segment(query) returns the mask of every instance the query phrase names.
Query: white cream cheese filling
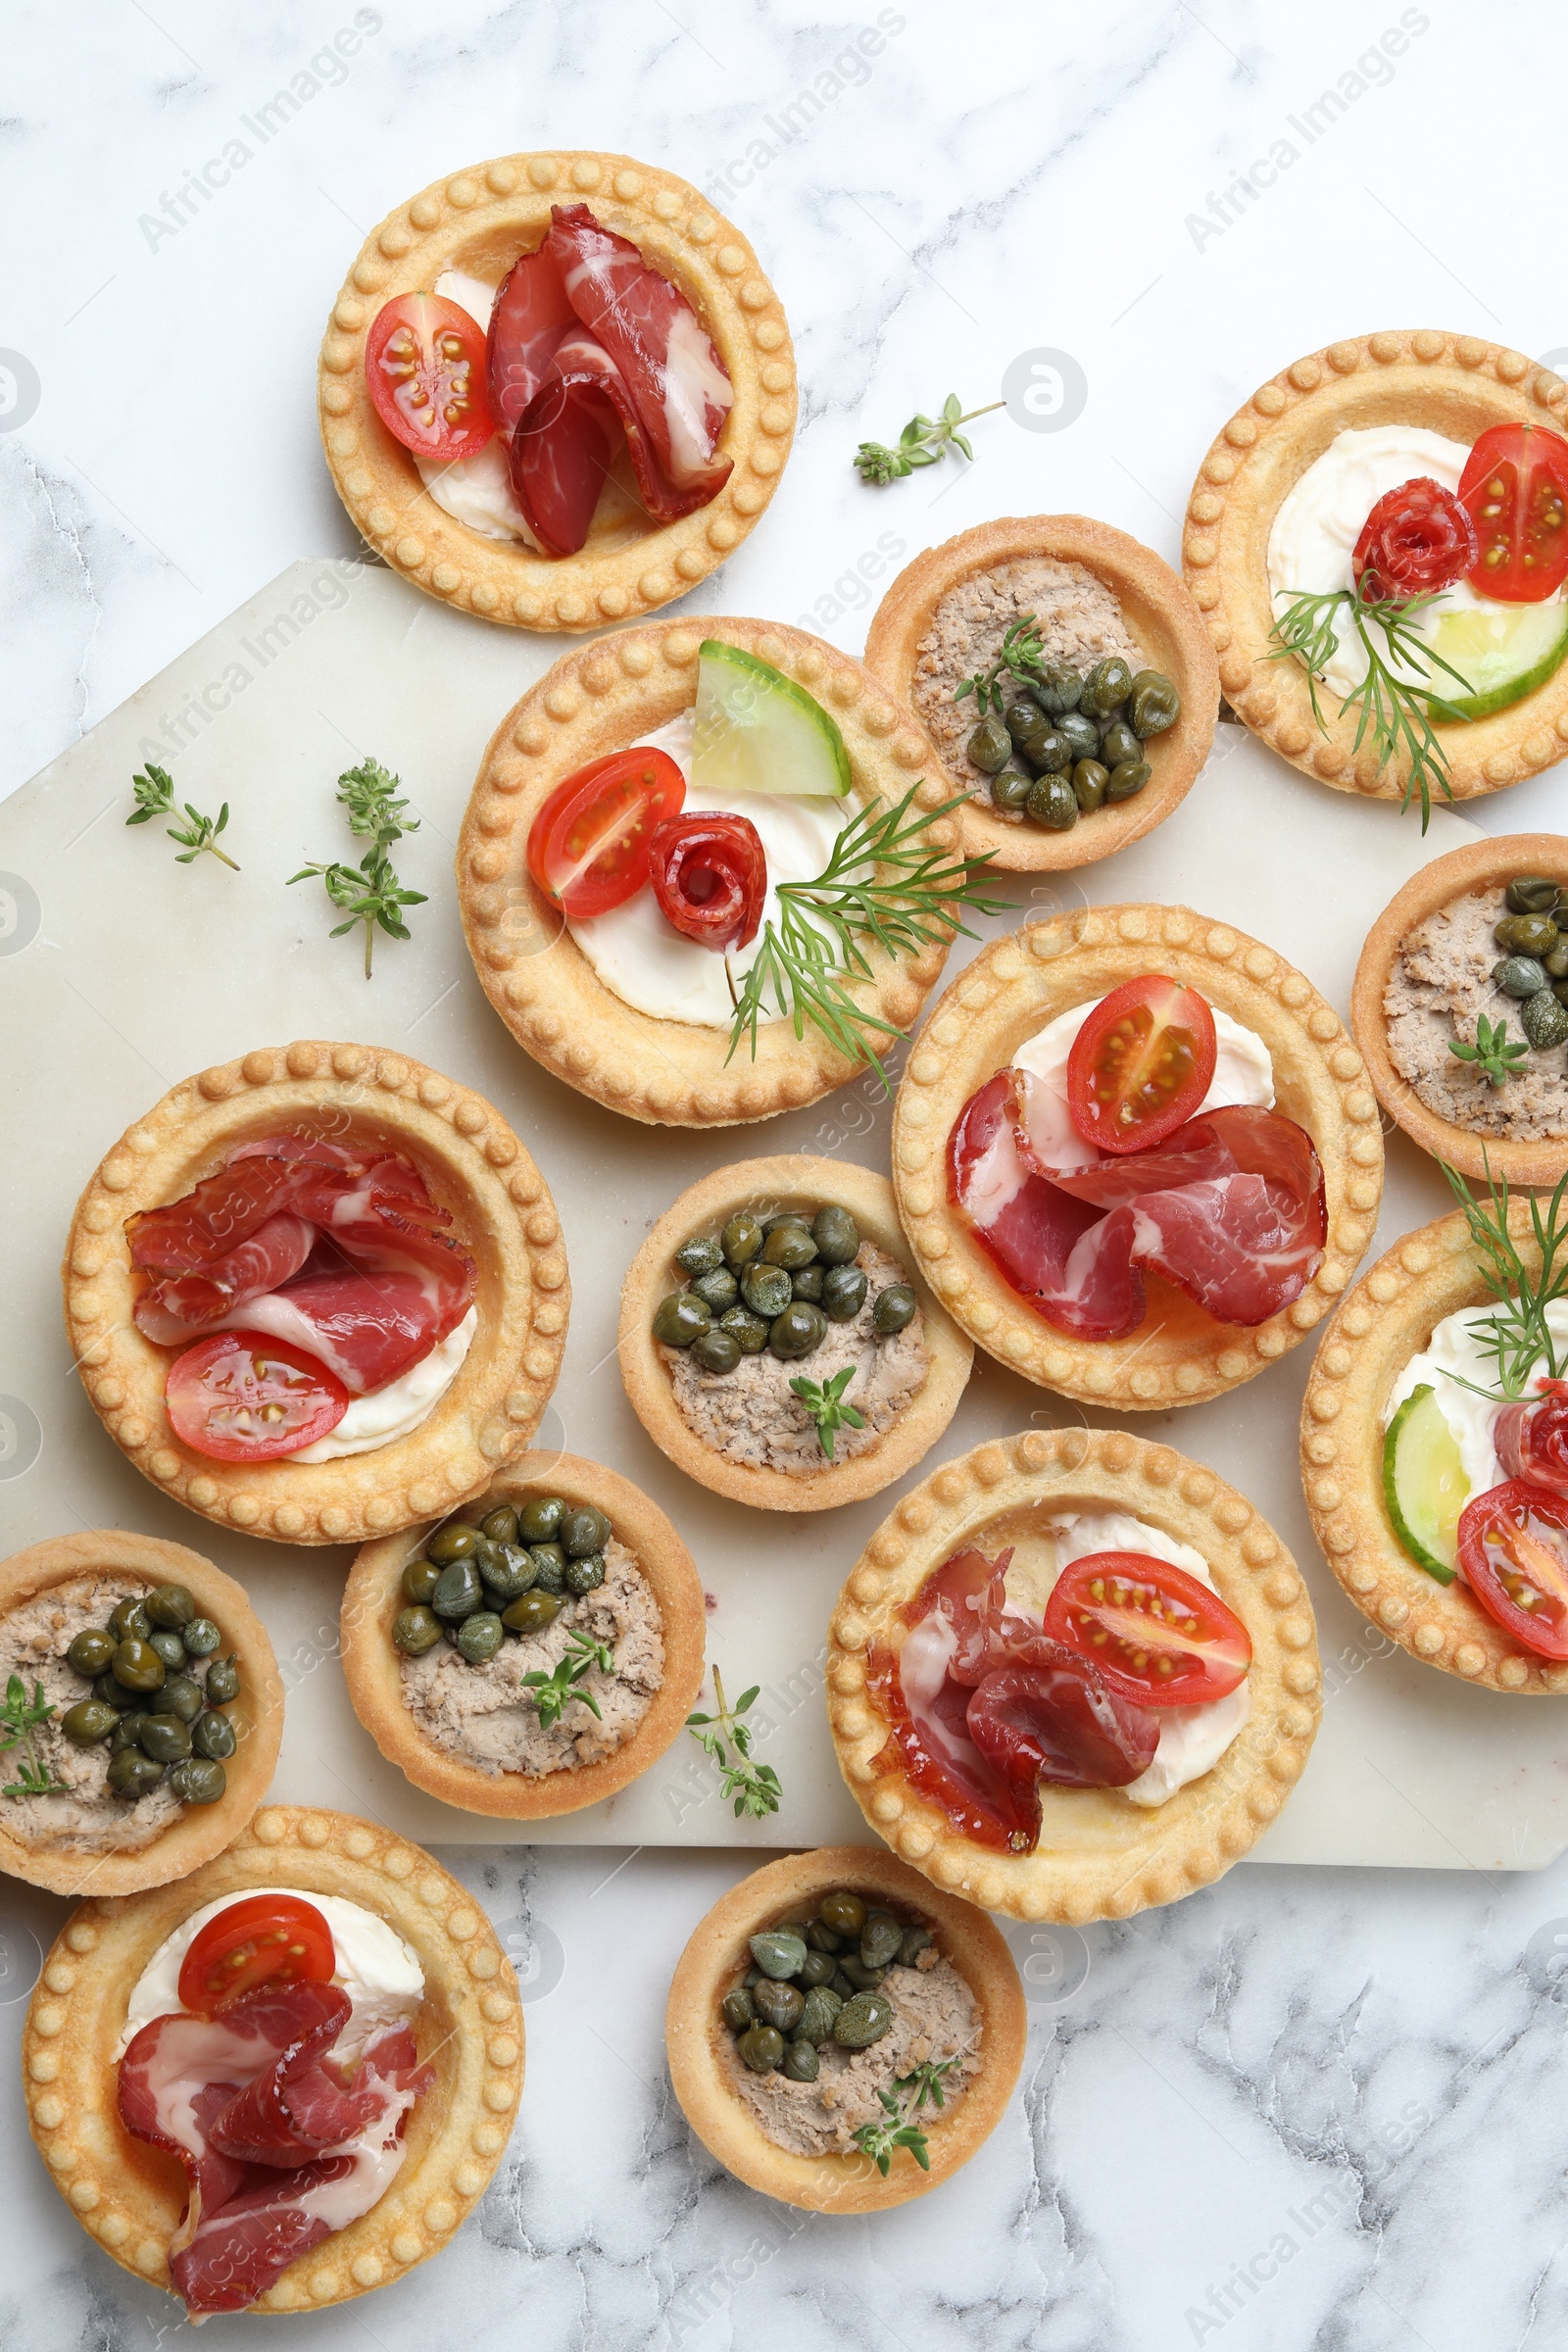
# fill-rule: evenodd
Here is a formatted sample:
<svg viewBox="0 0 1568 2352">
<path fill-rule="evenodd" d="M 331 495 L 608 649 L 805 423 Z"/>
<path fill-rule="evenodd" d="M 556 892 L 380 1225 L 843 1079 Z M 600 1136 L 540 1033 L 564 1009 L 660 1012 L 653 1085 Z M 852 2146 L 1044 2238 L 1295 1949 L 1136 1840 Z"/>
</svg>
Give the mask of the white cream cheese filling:
<svg viewBox="0 0 1568 2352">
<path fill-rule="evenodd" d="M 436 1346 L 382 1388 L 352 1397 L 342 1420 L 324 1437 L 284 1458 L 304 1464 L 315 1464 L 371 1451 L 414 1433 L 428 1418 L 458 1376 L 478 1328 L 478 1308 L 471 1305 L 461 1322 Z"/>
</svg>

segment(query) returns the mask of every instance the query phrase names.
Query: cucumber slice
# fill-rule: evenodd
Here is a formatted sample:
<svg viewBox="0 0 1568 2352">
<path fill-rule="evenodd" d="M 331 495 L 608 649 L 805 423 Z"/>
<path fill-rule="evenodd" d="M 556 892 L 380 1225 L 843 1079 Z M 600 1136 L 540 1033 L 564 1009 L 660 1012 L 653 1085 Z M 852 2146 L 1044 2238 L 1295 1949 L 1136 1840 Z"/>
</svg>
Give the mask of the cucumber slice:
<svg viewBox="0 0 1568 2352">
<path fill-rule="evenodd" d="M 1440 1410 L 1433 1386 L 1422 1383 L 1400 1405 L 1385 1433 L 1383 1481 L 1386 1503 L 1397 1539 L 1412 1558 L 1441 1584 L 1451 1584 L 1456 1572 L 1456 1527 L 1471 1493 L 1457 1446 Z"/>
<path fill-rule="evenodd" d="M 1432 638 L 1433 650 L 1456 669 L 1472 690 L 1461 694 L 1444 671 L 1434 669 L 1432 686 L 1467 719 L 1479 719 L 1509 707 L 1545 684 L 1568 654 L 1568 604 L 1550 603 L 1449 612 L 1439 616 Z"/>
<path fill-rule="evenodd" d="M 847 752 L 837 723 L 809 694 L 771 665 L 724 642 L 711 640 L 701 644 L 691 780 L 694 788 L 716 793 L 754 792 L 841 798 L 850 794 L 852 779 Z"/>
</svg>

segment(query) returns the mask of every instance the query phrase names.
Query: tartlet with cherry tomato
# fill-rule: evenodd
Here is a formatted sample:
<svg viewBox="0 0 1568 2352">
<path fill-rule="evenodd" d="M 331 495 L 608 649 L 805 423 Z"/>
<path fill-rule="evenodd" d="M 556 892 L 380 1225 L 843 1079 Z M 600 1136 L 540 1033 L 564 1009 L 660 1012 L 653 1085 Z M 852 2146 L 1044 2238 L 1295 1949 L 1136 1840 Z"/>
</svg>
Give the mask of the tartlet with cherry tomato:
<svg viewBox="0 0 1568 2352">
<path fill-rule="evenodd" d="M 942 1467 L 874 1535 L 843 1589 L 829 1629 L 828 1708 L 840 1769 L 872 1830 L 933 1883 L 1012 1917 L 1085 1922 L 1174 1900 L 1222 1874 L 1272 1822 L 1306 1761 L 1319 1720 L 1320 1679 L 1311 1602 L 1288 1549 L 1243 1495 L 1173 1449 L 1115 1433 L 1060 1429 L 995 1441 Z"/>
<path fill-rule="evenodd" d="M 1568 385 L 1522 355 L 1475 337 L 1400 329 L 1337 342 L 1283 368 L 1227 424 L 1206 455 L 1189 500 L 1183 572 L 1218 653 L 1221 685 L 1239 718 L 1299 770 L 1336 789 L 1428 808 L 1490 793 L 1550 765 L 1561 757 L 1568 706 Z"/>
<path fill-rule="evenodd" d="M 362 1540 L 411 1523 L 483 1489 L 498 1466 L 525 1448 L 550 1396 L 564 1341 L 570 1291 L 554 1204 L 534 1162 L 491 1104 L 409 1057 L 358 1046 L 301 1041 L 213 1068 L 175 1087 L 111 1149 L 76 1205 L 63 1264 L 68 1334 L 88 1396 L 122 1449 L 155 1484 L 205 1516 L 255 1535 L 306 1544 Z"/>
<path fill-rule="evenodd" d="M 901 1218 L 926 1278 L 956 1321 L 1000 1361 L 1042 1385 L 1092 1403 L 1152 1410 L 1206 1399 L 1258 1374 L 1324 1318 L 1373 1234 L 1384 1161 L 1377 1108 L 1359 1054 L 1309 981 L 1267 947 L 1183 906 L 1093 907 L 1023 931 L 984 951 L 935 1005 L 908 1058 L 895 1112 L 893 1169 Z"/>
<path fill-rule="evenodd" d="M 777 488 L 795 426 L 797 377 L 784 311 L 744 237 L 680 177 L 620 155 L 557 151 L 498 158 L 432 185 L 397 208 L 367 240 L 336 301 L 321 351 L 318 397 L 323 444 L 336 487 L 362 535 L 416 587 L 495 622 L 572 633 L 656 610 L 709 574 L 748 533 Z"/>
</svg>

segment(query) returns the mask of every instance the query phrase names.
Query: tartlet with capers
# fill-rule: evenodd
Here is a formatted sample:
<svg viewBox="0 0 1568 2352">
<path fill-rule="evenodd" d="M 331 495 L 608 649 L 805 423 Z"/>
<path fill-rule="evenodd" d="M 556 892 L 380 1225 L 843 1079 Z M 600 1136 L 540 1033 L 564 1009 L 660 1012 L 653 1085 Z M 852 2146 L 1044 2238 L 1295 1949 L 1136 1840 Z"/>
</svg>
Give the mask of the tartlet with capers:
<svg viewBox="0 0 1568 2352">
<path fill-rule="evenodd" d="M 275 1766 L 282 1729 L 283 1692 L 270 1643 L 242 1588 L 203 1557 L 178 1545 L 115 1528 L 45 1540 L 0 1563 L 0 1685 L 7 1692 L 0 1728 L 0 1870 L 56 1892 L 120 1895 L 167 1884 L 209 1861 L 239 1836 L 260 1802 Z"/>
<path fill-rule="evenodd" d="M 540 1818 L 581 1809 L 622 1789 L 668 1748 L 696 1700 L 704 1669 L 706 1611 L 702 1587 L 688 1548 L 664 1514 L 630 1482 L 600 1464 L 539 1451 L 511 1467 L 480 1499 L 451 1516 L 362 1548 L 349 1575 L 341 1612 L 343 1668 L 354 1709 L 382 1751 L 415 1786 L 457 1807 L 501 1818 Z"/>
<path fill-rule="evenodd" d="M 655 1226 L 627 1273 L 622 1293 L 617 1354 L 627 1395 L 649 1434 L 675 1464 L 711 1491 L 760 1507 L 794 1511 L 823 1509 L 878 1492 L 921 1459 L 949 1424 L 971 1370 L 973 1350 L 914 1269 L 887 1181 L 861 1167 L 792 1153 L 722 1168 L 686 1192 Z"/>
</svg>

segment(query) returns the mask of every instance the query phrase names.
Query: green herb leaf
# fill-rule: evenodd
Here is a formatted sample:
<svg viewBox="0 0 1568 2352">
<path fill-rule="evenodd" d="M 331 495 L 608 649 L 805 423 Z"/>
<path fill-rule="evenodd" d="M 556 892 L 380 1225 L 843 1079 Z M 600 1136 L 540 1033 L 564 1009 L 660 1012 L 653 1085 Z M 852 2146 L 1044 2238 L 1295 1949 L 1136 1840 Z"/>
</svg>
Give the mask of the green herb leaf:
<svg viewBox="0 0 1568 2352">
<path fill-rule="evenodd" d="M 1477 1064 L 1494 1089 L 1501 1089 L 1517 1072 L 1513 1065 L 1526 1056 L 1529 1050 L 1527 1042 L 1507 1043 L 1507 1020 L 1500 1020 L 1494 1026 L 1486 1014 L 1478 1014 L 1476 1042 L 1449 1041 L 1448 1051 L 1458 1059 Z"/>
<path fill-rule="evenodd" d="M 855 1407 L 843 1402 L 845 1392 L 858 1367 L 849 1363 L 821 1386 L 803 1376 L 792 1378 L 788 1385 L 816 1425 L 823 1453 L 830 1462 L 834 1457 L 834 1434 L 841 1425 L 857 1429 L 864 1427 L 863 1415 Z"/>
<path fill-rule="evenodd" d="M 948 448 L 956 448 L 972 461 L 972 448 L 957 428 L 972 419 L 1005 406 L 1001 400 L 964 414 L 957 395 L 949 395 L 936 420 L 919 413 L 904 428 L 894 449 L 875 442 L 861 442 L 853 461 L 863 481 L 881 486 L 906 475 L 914 468 L 938 463 Z"/>
<path fill-rule="evenodd" d="M 942 2079 L 958 2061 L 956 2052 L 941 2062 L 926 2061 L 907 2076 L 895 2078 L 892 2090 L 878 2086 L 877 2097 L 888 2119 L 887 2123 L 870 2122 L 855 2132 L 855 2145 L 874 2160 L 881 2175 L 887 2178 L 895 2151 L 906 2147 L 922 2169 L 929 2171 L 928 2140 L 916 2120 L 923 2105 L 944 2106 Z"/>
<path fill-rule="evenodd" d="M 404 812 L 410 805 L 409 800 L 396 797 L 401 779 L 385 770 L 376 760 L 369 757 L 357 767 L 344 772 L 338 779 L 337 798 L 347 810 L 351 832 L 361 837 L 372 839 L 384 847 L 419 829 L 419 819 L 405 819 Z"/>
<path fill-rule="evenodd" d="M 1005 708 L 1000 680 L 1005 674 L 1027 683 L 1039 678 L 1043 669 L 1043 643 L 1032 612 L 1019 616 L 1006 630 L 996 661 L 987 669 L 962 680 L 955 690 L 956 702 L 973 693 L 979 713 L 984 716 L 989 707 L 999 717 Z"/>
<path fill-rule="evenodd" d="M 1495 1312 L 1475 1327 L 1484 1350 L 1495 1363 L 1494 1386 L 1485 1391 L 1453 1372 L 1444 1375 L 1478 1394 L 1513 1400 L 1523 1396 L 1538 1366 L 1548 1380 L 1562 1379 L 1568 1348 L 1559 1352 L 1545 1310 L 1568 1294 L 1568 1174 L 1564 1175 L 1544 1204 L 1539 1196 L 1530 1196 L 1529 1227 L 1541 1258 L 1539 1272 L 1529 1266 L 1511 1231 L 1509 1185 L 1493 1177 L 1484 1146 L 1486 1197 L 1478 1200 L 1458 1172 L 1444 1161 L 1439 1163 L 1465 1215 L 1485 1282 L 1498 1303 Z"/>
<path fill-rule="evenodd" d="M 718 1714 L 694 1713 L 686 1718 L 686 1727 L 723 1775 L 720 1795 L 733 1801 L 733 1816 L 762 1819 L 778 1810 L 783 1789 L 773 1767 L 751 1761 L 751 1733 L 739 1719 L 759 1697 L 760 1686 L 752 1686 L 733 1706 L 726 1703 L 720 1672 L 715 1663 L 712 1674 Z"/>
<path fill-rule="evenodd" d="M 580 1687 L 594 1668 L 609 1676 L 614 1672 L 611 1647 L 577 1628 L 568 1635 L 568 1648 L 549 1675 L 538 1669 L 521 1676 L 522 1686 L 533 1691 L 542 1729 L 548 1730 L 558 1723 L 568 1700 L 577 1699 L 602 1721 L 601 1710 L 593 1693 Z"/>
<path fill-rule="evenodd" d="M 5 1796 L 68 1793 L 65 1784 L 55 1780 L 49 1768 L 39 1762 L 30 1734 L 57 1711 L 53 1702 L 45 1701 L 41 1681 L 35 1681 L 32 1701 L 27 1700 L 24 1684 L 17 1674 L 9 1676 L 4 1703 L 0 1707 L 0 1731 L 10 1735 L 0 1739 L 0 1753 L 22 1744 L 25 1755 L 18 1767 L 19 1779 L 0 1789 Z"/>
<path fill-rule="evenodd" d="M 174 824 L 167 829 L 167 838 L 182 846 L 175 861 L 189 865 L 203 852 L 212 854 L 232 870 L 239 871 L 237 863 L 217 846 L 217 837 L 225 830 L 229 811 L 225 801 L 216 820 L 206 817 L 189 803 L 184 805 L 185 825 Z M 150 761 L 145 772 L 132 776 L 132 791 L 138 807 L 125 821 L 127 826 L 143 824 L 156 815 L 175 815 L 172 781 L 166 770 Z"/>
</svg>

